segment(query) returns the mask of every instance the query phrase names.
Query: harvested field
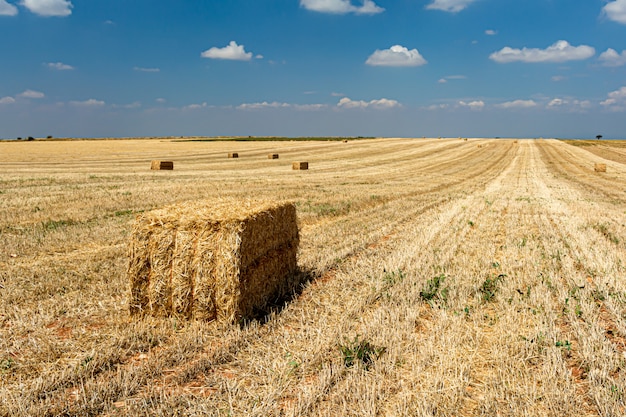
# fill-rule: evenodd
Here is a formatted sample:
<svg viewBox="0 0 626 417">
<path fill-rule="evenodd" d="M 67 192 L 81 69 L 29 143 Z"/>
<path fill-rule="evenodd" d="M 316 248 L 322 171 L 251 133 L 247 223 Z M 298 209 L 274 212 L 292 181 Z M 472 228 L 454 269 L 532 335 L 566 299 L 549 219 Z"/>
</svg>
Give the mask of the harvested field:
<svg viewBox="0 0 626 417">
<path fill-rule="evenodd" d="M 246 156 L 235 164 L 224 157 L 234 146 L 230 142 L 98 141 L 0 143 L 0 416 L 80 415 L 85 416 L 147 415 L 272 416 L 482 416 L 618 416 L 626 414 L 626 164 L 613 154 L 622 153 L 624 142 L 601 141 L 599 146 L 578 146 L 555 140 L 372 139 L 343 142 L 244 142 L 236 145 Z M 244 198 L 252 195 L 263 200 L 296 202 L 300 232 L 299 267 L 309 282 L 290 298 L 275 300 L 273 307 L 238 326 L 164 318 L 129 316 L 128 244 L 135 215 L 166 205 L 203 199 Z M 166 175 L 145 169 L 149 161 L 166 159 L 177 161 L 176 169 Z M 284 161 L 309 161 L 316 169 L 296 176 Z M 594 163 L 605 163 L 607 173 L 594 173 Z M 269 162 L 266 155 L 280 152 L 281 160 Z"/>
</svg>

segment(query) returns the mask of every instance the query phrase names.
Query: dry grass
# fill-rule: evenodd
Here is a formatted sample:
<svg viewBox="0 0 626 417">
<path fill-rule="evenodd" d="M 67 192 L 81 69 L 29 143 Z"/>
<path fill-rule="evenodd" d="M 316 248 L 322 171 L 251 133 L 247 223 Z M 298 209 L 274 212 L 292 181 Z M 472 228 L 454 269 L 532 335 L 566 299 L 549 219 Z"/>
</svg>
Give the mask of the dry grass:
<svg viewBox="0 0 626 417">
<path fill-rule="evenodd" d="M 0 415 L 147 415 L 334 416 L 338 415 L 499 416 L 616 416 L 625 414 L 626 376 L 626 165 L 614 158 L 603 158 L 608 174 L 598 175 L 592 170 L 600 155 L 563 142 L 547 140 L 500 141 L 480 139 L 480 150 L 473 141 L 382 139 L 349 142 L 249 142 L 237 144 L 247 156 L 236 163 L 223 158 L 233 144 L 130 141 L 0 143 Z M 135 214 L 171 203 L 230 197 L 242 198 L 253 194 L 262 199 L 295 201 L 300 229 L 299 265 L 310 282 L 288 300 L 276 300 L 276 308 L 260 319 L 236 326 L 163 318 L 131 319 L 128 313 L 127 244 Z M 282 161 L 307 160 L 316 167 L 305 175 L 289 172 L 288 164 L 266 159 L 269 152 L 280 152 Z M 166 158 L 176 161 L 177 169 L 166 175 L 145 169 L 147 162 Z"/>
</svg>

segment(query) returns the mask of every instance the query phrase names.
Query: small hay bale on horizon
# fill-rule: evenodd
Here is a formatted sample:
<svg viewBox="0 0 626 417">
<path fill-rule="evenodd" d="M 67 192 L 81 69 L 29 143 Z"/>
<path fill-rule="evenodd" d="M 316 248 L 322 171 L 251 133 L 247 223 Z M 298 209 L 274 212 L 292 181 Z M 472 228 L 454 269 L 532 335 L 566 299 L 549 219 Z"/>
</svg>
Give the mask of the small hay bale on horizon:
<svg viewBox="0 0 626 417">
<path fill-rule="evenodd" d="M 232 153 L 228 153 L 228 158 L 238 158 L 239 156 L 240 155 L 236 152 L 230 152 Z"/>
<path fill-rule="evenodd" d="M 151 170 L 172 170 L 174 169 L 174 165 L 173 161 L 164 161 L 155 160 L 151 161 Z"/>
<path fill-rule="evenodd" d="M 175 317 L 232 323 L 250 317 L 270 301 L 293 290 L 297 285 L 297 254 L 299 239 L 295 205 L 291 203 L 250 200 L 227 199 L 218 201 L 201 201 L 169 206 L 139 215 L 133 225 L 129 245 L 129 261 L 127 275 L 130 286 L 129 308 L 131 316 Z"/>
<path fill-rule="evenodd" d="M 272 153 L 268 154 L 268 159 L 279 159 L 279 154 L 275 153 Z"/>
<path fill-rule="evenodd" d="M 292 165 L 292 169 L 295 170 L 308 170 L 309 166 L 308 167 L 308 162 L 293 162 Z"/>
<path fill-rule="evenodd" d="M 606 172 L 606 164 L 602 163 L 595 163 L 594 167 L 594 171 L 597 172 Z"/>
</svg>

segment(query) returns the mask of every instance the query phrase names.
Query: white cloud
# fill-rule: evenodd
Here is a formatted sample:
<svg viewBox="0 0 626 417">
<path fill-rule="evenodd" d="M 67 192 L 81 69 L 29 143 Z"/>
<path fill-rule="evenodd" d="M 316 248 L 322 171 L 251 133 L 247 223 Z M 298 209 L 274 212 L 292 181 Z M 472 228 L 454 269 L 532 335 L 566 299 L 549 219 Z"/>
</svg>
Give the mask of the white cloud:
<svg viewBox="0 0 626 417">
<path fill-rule="evenodd" d="M 327 105 L 323 104 L 307 104 L 299 105 L 301 104 L 297 104 L 293 106 L 296 110 L 303 111 L 318 111 L 323 109 L 327 107 Z"/>
<path fill-rule="evenodd" d="M 143 72 L 160 72 L 160 69 L 158 68 L 150 68 L 138 67 L 134 67 L 133 69 L 134 71 Z"/>
<path fill-rule="evenodd" d="M 616 111 L 621 111 L 626 110 L 626 85 L 617 90 L 609 93 L 607 99 L 599 104 L 604 106 L 608 109 Z"/>
<path fill-rule="evenodd" d="M 67 70 L 72 70 L 75 68 L 71 66 L 61 62 L 57 62 L 55 63 L 45 63 L 46 66 L 51 69 L 56 70 L 62 71 Z"/>
<path fill-rule="evenodd" d="M 22 0 L 21 5 L 25 7 L 33 13 L 42 16 L 48 17 L 52 16 L 61 17 L 68 16 L 72 13 L 71 9 L 73 6 L 69 0 Z"/>
<path fill-rule="evenodd" d="M 185 110 L 195 110 L 208 107 L 206 102 L 204 102 L 200 104 L 191 104 L 183 107 L 182 109 Z"/>
<path fill-rule="evenodd" d="M 495 106 L 504 109 L 520 109 L 536 107 L 537 103 L 533 100 L 515 100 L 513 101 L 505 102 L 497 105 Z"/>
<path fill-rule="evenodd" d="M 421 55 L 417 49 L 410 50 L 402 45 L 395 45 L 390 48 L 385 50 L 377 50 L 367 59 L 366 64 L 373 66 L 411 67 L 420 66 L 426 64 L 427 62 Z"/>
<path fill-rule="evenodd" d="M 40 99 L 45 97 L 44 93 L 32 90 L 27 90 L 18 95 L 20 97 L 32 99 Z"/>
<path fill-rule="evenodd" d="M 599 60 L 602 61 L 604 66 L 611 67 L 616 67 L 626 65 L 626 50 L 623 50 L 620 55 L 615 49 L 609 48 L 599 56 Z"/>
<path fill-rule="evenodd" d="M 381 13 L 386 10 L 376 5 L 373 0 L 363 0 L 361 6 L 356 6 L 351 3 L 351 0 L 300 0 L 300 6 L 308 10 L 324 13 L 339 14 L 355 13 L 356 14 L 367 14 L 371 15 Z"/>
<path fill-rule="evenodd" d="M 445 84 L 443 83 L 447 83 L 447 79 L 446 78 L 442 78 L 438 80 L 438 83 Z"/>
<path fill-rule="evenodd" d="M 463 75 L 449 75 L 451 76 L 446 76 L 438 80 L 438 83 L 447 83 L 448 80 L 460 80 L 467 79 L 467 76 Z"/>
<path fill-rule="evenodd" d="M 12 4 L 9 3 L 5 0 L 0 0 L 0 16 L 14 16 L 18 14 L 18 10 L 17 7 Z"/>
<path fill-rule="evenodd" d="M 447 104 L 434 104 L 426 107 L 422 107 L 422 109 L 431 111 L 442 110 L 449 108 L 449 105 Z"/>
<path fill-rule="evenodd" d="M 11 104 L 15 103 L 16 100 L 12 97 L 8 96 L 6 97 L 4 97 L 0 98 L 0 105 L 3 104 Z"/>
<path fill-rule="evenodd" d="M 566 78 L 566 77 L 561 75 L 551 76 L 551 80 L 555 82 L 559 82 L 565 80 Z"/>
<path fill-rule="evenodd" d="M 238 45 L 235 41 L 231 41 L 228 46 L 221 48 L 213 47 L 201 53 L 201 57 L 206 58 L 215 59 L 232 60 L 247 61 L 251 60 L 253 54 L 250 52 L 246 52 L 243 45 Z"/>
<path fill-rule="evenodd" d="M 100 107 L 105 105 L 105 102 L 100 100 L 92 99 L 87 99 L 89 100 L 81 101 L 70 101 L 70 104 L 75 106 L 82 107 Z"/>
<path fill-rule="evenodd" d="M 485 103 L 481 100 L 480 100 L 468 102 L 463 101 L 459 101 L 458 104 L 461 107 L 466 107 L 470 109 L 475 111 L 479 111 L 481 110 L 485 107 Z"/>
<path fill-rule="evenodd" d="M 548 103 L 547 108 L 554 110 L 559 109 L 574 112 L 580 112 L 585 110 L 593 106 L 589 100 L 581 100 L 570 98 L 554 98 Z"/>
<path fill-rule="evenodd" d="M 440 10 L 448 12 L 457 12 L 461 11 L 471 4 L 477 0 L 432 0 L 434 1 L 430 4 L 425 7 L 428 9 Z"/>
<path fill-rule="evenodd" d="M 338 102 L 337 107 L 341 108 L 352 109 L 359 108 L 363 109 L 368 108 L 380 109 L 380 110 L 384 109 L 397 108 L 402 106 L 398 101 L 384 98 L 376 100 L 372 100 L 368 102 L 361 100 L 356 101 L 345 97 Z"/>
<path fill-rule="evenodd" d="M 287 108 L 292 106 L 288 103 L 272 102 L 263 101 L 265 102 L 251 103 L 244 103 L 238 106 L 237 105 L 237 109 L 246 110 L 253 110 L 269 108 Z"/>
<path fill-rule="evenodd" d="M 166 102 L 167 100 L 163 98 L 157 98 L 155 101 L 158 103 L 162 104 Z"/>
<path fill-rule="evenodd" d="M 497 34 L 497 31 L 496 30 L 488 29 L 490 30 L 485 30 L 485 34 L 491 36 L 493 36 Z"/>
<path fill-rule="evenodd" d="M 622 24 L 626 24 L 626 0 L 616 0 L 611 2 L 610 2 L 604 6 L 603 11 L 609 19 L 617 22 Z"/>
<path fill-rule="evenodd" d="M 595 53 L 595 48 L 585 45 L 575 47 L 571 45 L 566 41 L 560 40 L 545 49 L 531 48 L 514 49 L 509 47 L 505 47 L 499 51 L 492 53 L 489 58 L 496 62 L 501 63 L 521 62 L 530 63 L 561 62 L 576 60 L 583 60 L 592 57 Z"/>
</svg>

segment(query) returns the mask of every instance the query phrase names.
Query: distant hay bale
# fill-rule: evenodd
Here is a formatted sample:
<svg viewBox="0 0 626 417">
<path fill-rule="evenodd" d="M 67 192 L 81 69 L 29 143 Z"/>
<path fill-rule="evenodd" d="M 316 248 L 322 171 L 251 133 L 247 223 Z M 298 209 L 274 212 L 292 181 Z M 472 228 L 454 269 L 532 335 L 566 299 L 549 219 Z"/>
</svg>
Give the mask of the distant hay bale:
<svg viewBox="0 0 626 417">
<path fill-rule="evenodd" d="M 174 169 L 174 165 L 173 161 L 162 161 L 155 160 L 151 161 L 151 170 L 172 170 Z"/>
<path fill-rule="evenodd" d="M 238 153 L 234 152 L 230 153 L 228 153 L 228 158 L 237 158 L 239 157 Z"/>
<path fill-rule="evenodd" d="M 602 163 L 595 163 L 594 167 L 594 171 L 597 172 L 606 172 L 606 164 Z"/>
<path fill-rule="evenodd" d="M 295 170 L 308 170 L 309 166 L 308 167 L 308 162 L 293 162 L 292 165 L 292 169 Z"/>
<path fill-rule="evenodd" d="M 222 200 L 220 201 L 202 201 L 166 207 L 139 215 L 133 225 L 129 247 L 129 262 L 127 275 L 130 283 L 130 314 L 134 316 L 178 317 L 186 319 L 215 320 L 225 323 L 234 323 L 265 307 L 270 300 L 291 290 L 297 285 L 297 266 L 296 257 L 299 241 L 295 204 L 247 200 Z"/>
<path fill-rule="evenodd" d="M 348 140 L 343 140 L 343 143 L 348 143 Z"/>
<path fill-rule="evenodd" d="M 268 159 L 279 159 L 279 154 L 275 153 L 271 154 L 268 154 Z"/>
<path fill-rule="evenodd" d="M 517 144 L 518 142 L 518 140 L 514 140 L 513 143 Z"/>
<path fill-rule="evenodd" d="M 468 141 L 468 138 L 465 138 L 462 140 L 467 141 Z"/>
<path fill-rule="evenodd" d="M 480 144 L 477 145 L 478 148 L 482 148 L 482 145 Z"/>
</svg>

